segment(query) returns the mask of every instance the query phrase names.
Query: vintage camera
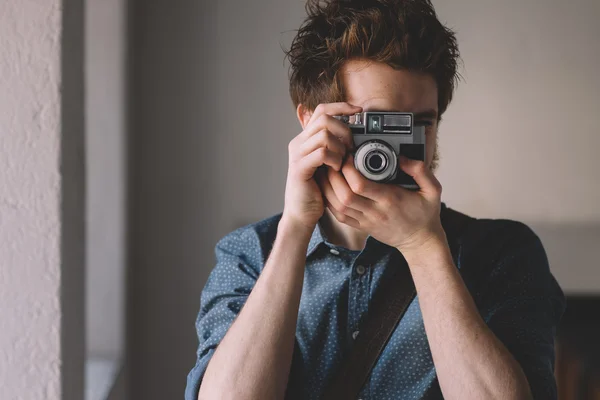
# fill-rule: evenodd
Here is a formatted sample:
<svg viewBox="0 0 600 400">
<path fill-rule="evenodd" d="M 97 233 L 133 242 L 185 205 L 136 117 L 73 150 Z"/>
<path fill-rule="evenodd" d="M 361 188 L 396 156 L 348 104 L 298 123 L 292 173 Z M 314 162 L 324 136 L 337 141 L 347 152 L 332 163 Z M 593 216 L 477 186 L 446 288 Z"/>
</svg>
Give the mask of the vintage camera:
<svg viewBox="0 0 600 400">
<path fill-rule="evenodd" d="M 355 144 L 354 164 L 356 169 L 369 180 L 381 183 L 397 184 L 407 189 L 418 190 L 419 188 L 413 178 L 405 173 L 399 168 L 397 159 L 400 154 L 408 158 L 425 161 L 425 125 L 414 125 L 414 117 L 412 113 L 402 112 L 364 112 L 348 116 L 335 116 L 339 120 L 349 125 Z"/>
</svg>

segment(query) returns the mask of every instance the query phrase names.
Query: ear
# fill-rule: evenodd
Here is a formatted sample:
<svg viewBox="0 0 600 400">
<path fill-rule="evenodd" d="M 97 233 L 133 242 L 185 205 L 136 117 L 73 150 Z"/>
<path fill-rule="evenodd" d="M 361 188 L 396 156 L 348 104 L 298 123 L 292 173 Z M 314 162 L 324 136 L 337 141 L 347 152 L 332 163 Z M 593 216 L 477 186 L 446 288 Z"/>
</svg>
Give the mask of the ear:
<svg viewBox="0 0 600 400">
<path fill-rule="evenodd" d="M 310 119 L 312 117 L 313 111 L 311 111 L 306 107 L 302 104 L 299 104 L 297 108 L 297 117 L 302 127 L 304 130 Z"/>
</svg>

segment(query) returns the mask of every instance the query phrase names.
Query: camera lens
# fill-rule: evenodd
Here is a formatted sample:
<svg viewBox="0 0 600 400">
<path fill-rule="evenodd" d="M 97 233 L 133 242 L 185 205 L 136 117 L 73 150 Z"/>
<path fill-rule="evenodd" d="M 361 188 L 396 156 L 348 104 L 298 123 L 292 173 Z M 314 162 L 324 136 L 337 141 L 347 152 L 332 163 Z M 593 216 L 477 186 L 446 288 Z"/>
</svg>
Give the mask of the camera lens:
<svg viewBox="0 0 600 400">
<path fill-rule="evenodd" d="M 385 154 L 381 151 L 375 150 L 366 155 L 366 166 L 368 170 L 372 173 L 378 173 L 386 169 L 387 163 L 387 158 Z"/>
<path fill-rule="evenodd" d="M 386 182 L 392 180 L 396 176 L 397 168 L 397 155 L 393 148 L 387 143 L 381 140 L 368 140 L 359 145 L 356 151 L 354 159 L 354 166 L 364 177 L 375 182 Z"/>
</svg>

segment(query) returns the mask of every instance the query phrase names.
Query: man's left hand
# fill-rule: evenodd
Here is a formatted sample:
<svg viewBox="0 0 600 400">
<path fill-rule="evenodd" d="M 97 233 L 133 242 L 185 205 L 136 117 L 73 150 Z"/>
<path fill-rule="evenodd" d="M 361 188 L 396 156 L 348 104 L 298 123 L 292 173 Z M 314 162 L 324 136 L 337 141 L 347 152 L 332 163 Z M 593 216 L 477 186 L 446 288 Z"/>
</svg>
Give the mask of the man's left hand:
<svg viewBox="0 0 600 400">
<path fill-rule="evenodd" d="M 417 251 L 432 240 L 445 239 L 445 235 L 440 222 L 441 192 L 443 187 L 422 161 L 413 160 L 400 156 L 399 161 L 400 168 L 414 179 L 421 189 L 413 191 L 391 184 L 383 184 L 369 181 L 355 168 L 353 155 L 349 155 L 340 172 L 327 167 L 327 173 L 318 181 L 326 201 L 326 205 L 338 221 L 365 232 L 381 242 L 394 247 L 403 253 Z"/>
</svg>

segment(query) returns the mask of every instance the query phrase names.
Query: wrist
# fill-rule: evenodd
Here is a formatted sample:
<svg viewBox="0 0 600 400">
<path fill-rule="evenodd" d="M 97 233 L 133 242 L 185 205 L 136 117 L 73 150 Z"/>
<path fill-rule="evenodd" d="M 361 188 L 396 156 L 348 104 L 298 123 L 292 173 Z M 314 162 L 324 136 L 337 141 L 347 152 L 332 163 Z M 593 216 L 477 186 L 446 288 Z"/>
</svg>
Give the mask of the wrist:
<svg viewBox="0 0 600 400">
<path fill-rule="evenodd" d="M 278 232 L 285 234 L 291 234 L 297 237 L 302 238 L 309 240 L 316 226 L 316 223 L 312 224 L 308 224 L 298 219 L 293 216 L 289 215 L 284 212 L 279 222 L 278 227 Z"/>
<path fill-rule="evenodd" d="M 441 229 L 441 232 L 433 232 L 427 235 L 420 241 L 418 245 L 407 248 L 398 248 L 406 260 L 411 269 L 433 264 L 448 263 L 453 263 L 451 252 L 446 239 L 445 233 Z"/>
</svg>

